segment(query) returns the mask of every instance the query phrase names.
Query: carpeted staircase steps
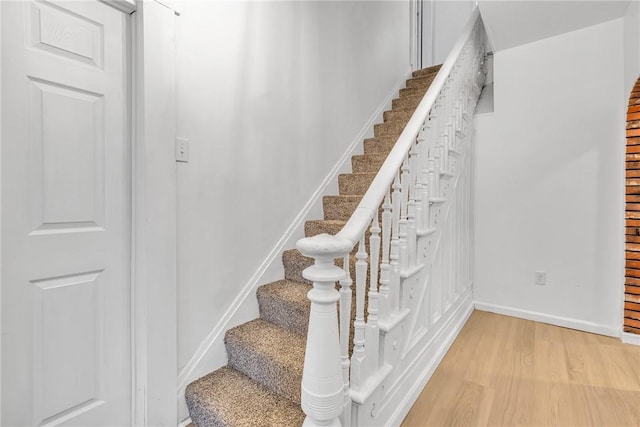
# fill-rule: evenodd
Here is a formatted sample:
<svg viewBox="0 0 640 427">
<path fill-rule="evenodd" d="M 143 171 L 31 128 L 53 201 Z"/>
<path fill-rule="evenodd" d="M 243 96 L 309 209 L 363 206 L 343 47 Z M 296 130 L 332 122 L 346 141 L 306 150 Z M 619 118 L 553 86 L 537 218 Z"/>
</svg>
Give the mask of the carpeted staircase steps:
<svg viewBox="0 0 640 427">
<path fill-rule="evenodd" d="M 333 195 L 329 196 L 324 196 L 323 201 L 324 219 L 331 220 L 338 220 L 347 221 L 358 206 L 362 198 L 362 195 L 338 195 L 336 196 Z"/>
<path fill-rule="evenodd" d="M 384 152 L 380 152 L 376 153 L 372 153 L 363 155 L 354 155 L 351 160 L 352 164 L 352 172 L 357 173 L 362 173 L 377 172 L 380 168 L 386 159 L 388 153 Z"/>
<path fill-rule="evenodd" d="M 257 291 L 257 295 L 260 312 L 260 318 L 287 330 L 306 336 L 308 327 L 310 304 L 306 294 L 312 289 L 311 285 L 285 279 L 260 286 Z M 282 316 L 281 313 L 286 313 L 286 316 Z"/>
<path fill-rule="evenodd" d="M 363 195 L 369 187 L 376 175 L 375 171 L 367 173 L 360 173 L 340 174 L 338 179 L 339 195 Z"/>
<path fill-rule="evenodd" d="M 306 336 L 294 332 L 262 319 L 256 319 L 231 329 L 225 334 L 225 343 L 229 359 L 228 366 L 237 370 L 274 392 L 296 403 L 300 403 L 300 388 L 306 341 Z"/>
<path fill-rule="evenodd" d="M 302 271 L 313 263 L 312 259 L 301 255 L 295 248 L 283 252 L 284 279 L 260 286 L 257 291 L 260 317 L 231 329 L 224 335 L 229 364 L 193 382 L 186 388 L 185 397 L 193 423 L 198 427 L 300 426 L 305 418 L 300 406 L 301 382 L 310 306 L 307 294 L 311 288 L 310 282 L 302 277 Z M 335 234 L 340 231 L 355 209 L 438 71 L 437 66 L 414 72 L 397 99 L 392 101 L 392 110 L 384 112 L 384 122 L 374 126 L 374 137 L 364 140 L 364 154 L 352 156 L 352 173 L 338 176 L 339 195 L 323 196 L 324 218 L 305 222 L 305 237 L 324 233 Z M 355 278 L 355 249 L 350 256 L 350 274 Z M 342 266 L 342 259 L 336 262 Z"/>
<path fill-rule="evenodd" d="M 401 109 L 411 109 L 411 108 L 415 109 L 422 99 L 423 95 L 406 95 L 408 96 L 403 96 L 399 98 L 394 99 L 392 102 L 392 110 Z"/>
</svg>

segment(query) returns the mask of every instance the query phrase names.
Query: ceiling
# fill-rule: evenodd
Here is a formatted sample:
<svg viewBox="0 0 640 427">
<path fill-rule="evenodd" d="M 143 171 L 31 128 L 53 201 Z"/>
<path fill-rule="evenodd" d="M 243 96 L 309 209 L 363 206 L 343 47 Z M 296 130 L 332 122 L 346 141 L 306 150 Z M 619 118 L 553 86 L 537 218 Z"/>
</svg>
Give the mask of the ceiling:
<svg viewBox="0 0 640 427">
<path fill-rule="evenodd" d="M 507 49 L 612 20 L 623 17 L 631 0 L 621 1 L 612 0 L 608 1 L 555 1 L 535 0 L 531 1 L 507 0 L 479 0 L 479 8 L 494 52 Z"/>
</svg>

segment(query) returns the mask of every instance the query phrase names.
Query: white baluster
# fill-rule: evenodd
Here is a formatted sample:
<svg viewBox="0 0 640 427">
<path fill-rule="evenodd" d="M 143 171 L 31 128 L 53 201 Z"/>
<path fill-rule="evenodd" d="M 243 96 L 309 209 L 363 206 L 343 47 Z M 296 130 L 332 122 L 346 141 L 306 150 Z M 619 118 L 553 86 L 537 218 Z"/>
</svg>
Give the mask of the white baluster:
<svg viewBox="0 0 640 427">
<path fill-rule="evenodd" d="M 423 213 L 423 203 L 424 187 L 422 183 L 418 182 L 416 185 L 415 197 L 414 206 L 414 216 L 413 220 L 416 231 L 422 231 L 424 228 L 423 224 L 424 220 Z M 413 260 L 416 262 L 417 258 Z"/>
<path fill-rule="evenodd" d="M 345 419 L 350 420 L 350 414 L 349 381 L 350 383 L 349 374 L 350 363 L 349 352 L 349 347 L 351 320 L 352 298 L 352 289 L 351 291 L 352 280 L 350 272 L 350 255 L 346 254 L 343 258 L 343 269 L 346 274 L 344 279 L 340 281 L 340 333 L 341 355 L 341 361 L 343 382 L 343 386 L 345 397 L 346 412 L 344 415 Z"/>
<path fill-rule="evenodd" d="M 334 284 L 345 277 L 345 271 L 334 264 L 334 260 L 347 254 L 353 245 L 350 241 L 323 234 L 309 238 L 301 239 L 297 244 L 298 249 L 303 255 L 314 258 L 314 265 L 304 270 L 303 276 L 313 282 L 313 288 L 308 294 L 311 305 L 301 392 L 301 406 L 306 415 L 304 426 L 340 426 L 339 416 L 343 413 L 344 395 L 336 301 L 340 298 Z"/>
<path fill-rule="evenodd" d="M 390 290 L 391 312 L 395 314 L 399 311 L 399 297 L 400 275 L 400 263 L 399 259 L 400 239 L 399 235 L 400 221 L 400 191 L 401 187 L 399 174 L 397 174 L 393 184 L 392 207 L 392 235 L 390 247 Z"/>
<path fill-rule="evenodd" d="M 410 199 L 408 207 L 408 213 L 406 230 L 407 252 L 407 257 L 408 259 L 407 264 L 412 267 L 416 265 L 416 240 L 417 236 L 416 229 L 416 223 L 415 219 L 416 213 L 416 200 Z"/>
<path fill-rule="evenodd" d="M 366 357 L 370 372 L 372 372 L 378 368 L 379 362 L 379 341 L 380 333 L 378 323 L 378 306 L 379 296 L 377 284 L 378 278 L 378 264 L 380 252 L 380 228 L 377 214 L 372 221 L 370 241 L 370 281 L 368 299 L 368 312 L 366 336 Z"/>
<path fill-rule="evenodd" d="M 385 319 L 388 313 L 388 304 L 390 289 L 390 268 L 389 259 L 391 240 L 392 214 L 391 209 L 392 208 L 389 191 L 387 191 L 382 207 L 383 208 L 382 217 L 382 259 L 380 269 L 380 286 L 379 291 L 380 295 L 379 302 L 381 318 Z"/>
<path fill-rule="evenodd" d="M 440 198 L 442 194 L 441 190 L 440 179 L 441 166 L 440 157 L 440 147 L 434 147 L 434 181 L 433 194 L 435 198 Z"/>
<path fill-rule="evenodd" d="M 372 220 L 370 231 L 370 268 L 370 289 L 378 293 L 378 280 L 380 249 L 380 233 L 381 231 L 377 214 Z"/>
<path fill-rule="evenodd" d="M 401 194 L 401 199 L 402 203 L 401 210 L 401 217 L 399 225 L 399 242 L 400 250 L 399 255 L 400 267 L 400 271 L 405 271 L 408 267 L 408 263 L 409 259 L 407 249 L 408 248 L 407 233 L 408 219 L 407 219 L 409 196 L 410 182 L 411 172 L 409 155 L 407 155 L 403 164 L 402 169 L 401 183 L 402 187 Z"/>
<path fill-rule="evenodd" d="M 356 254 L 357 261 L 355 265 L 356 271 L 356 314 L 354 324 L 354 349 L 352 358 L 351 377 L 351 384 L 353 389 L 360 390 L 366 378 L 367 374 L 365 364 L 365 326 L 364 309 L 366 288 L 367 272 L 367 255 L 365 247 L 365 236 L 364 232 L 358 244 L 358 250 Z"/>
</svg>

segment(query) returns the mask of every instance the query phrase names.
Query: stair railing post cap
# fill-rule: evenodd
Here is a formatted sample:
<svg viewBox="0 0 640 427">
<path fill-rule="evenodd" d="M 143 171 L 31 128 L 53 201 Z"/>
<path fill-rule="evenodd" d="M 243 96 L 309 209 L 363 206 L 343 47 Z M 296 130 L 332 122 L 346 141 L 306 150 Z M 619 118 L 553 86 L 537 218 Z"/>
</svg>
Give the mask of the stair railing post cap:
<svg viewBox="0 0 640 427">
<path fill-rule="evenodd" d="M 314 258 L 320 258 L 330 257 L 333 259 L 343 256 L 350 252 L 353 247 L 353 245 L 351 241 L 324 233 L 316 236 L 300 239 L 297 243 L 297 248 L 303 255 Z"/>
</svg>

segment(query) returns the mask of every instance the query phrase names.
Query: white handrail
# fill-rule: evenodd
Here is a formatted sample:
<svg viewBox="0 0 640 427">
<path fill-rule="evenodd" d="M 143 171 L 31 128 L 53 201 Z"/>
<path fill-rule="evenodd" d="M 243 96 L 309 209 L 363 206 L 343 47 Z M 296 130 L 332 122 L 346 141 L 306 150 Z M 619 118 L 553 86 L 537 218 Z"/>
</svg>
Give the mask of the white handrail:
<svg viewBox="0 0 640 427">
<path fill-rule="evenodd" d="M 382 202 L 398 171 L 402 165 L 424 122 L 429 112 L 433 107 L 438 96 L 442 90 L 462 51 L 465 44 L 472 32 L 479 15 L 478 7 L 476 6 L 473 11 L 456 43 L 409 121 L 363 197 L 361 201 L 345 225 L 335 237 L 351 241 L 354 246 L 359 242 L 363 232 L 367 228 Z"/>
</svg>

